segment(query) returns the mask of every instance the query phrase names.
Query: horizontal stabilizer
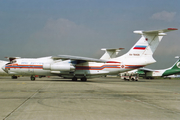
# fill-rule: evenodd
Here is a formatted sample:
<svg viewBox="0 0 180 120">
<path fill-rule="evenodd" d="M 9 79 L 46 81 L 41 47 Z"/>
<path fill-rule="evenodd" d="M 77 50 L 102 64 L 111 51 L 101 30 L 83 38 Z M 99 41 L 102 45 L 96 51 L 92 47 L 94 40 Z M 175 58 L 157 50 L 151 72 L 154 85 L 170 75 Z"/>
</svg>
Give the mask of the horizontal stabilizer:
<svg viewBox="0 0 180 120">
<path fill-rule="evenodd" d="M 144 34 L 153 34 L 164 33 L 176 30 L 179 30 L 176 28 L 168 28 L 166 29 L 157 30 L 147 31 L 134 31 L 134 33 L 141 34 L 141 35 Z"/>
</svg>

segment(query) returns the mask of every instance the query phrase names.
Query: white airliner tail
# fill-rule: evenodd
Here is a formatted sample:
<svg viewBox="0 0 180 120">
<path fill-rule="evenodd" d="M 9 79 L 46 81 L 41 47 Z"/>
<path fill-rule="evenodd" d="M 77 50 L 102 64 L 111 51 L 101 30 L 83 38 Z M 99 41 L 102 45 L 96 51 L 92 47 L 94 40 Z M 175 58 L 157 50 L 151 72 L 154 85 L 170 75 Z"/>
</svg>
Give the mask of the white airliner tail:
<svg viewBox="0 0 180 120">
<path fill-rule="evenodd" d="M 133 32 L 141 35 L 141 37 L 137 42 L 127 53 L 122 56 L 119 57 L 119 59 L 122 58 L 126 59 L 130 58 L 132 60 L 133 60 L 132 58 L 140 58 L 144 57 L 144 61 L 146 58 L 146 62 L 148 65 L 148 63 L 150 64 L 156 62 L 153 58 L 153 56 L 152 56 L 157 47 L 162 39 L 166 34 L 165 32 L 168 32 L 173 31 L 178 29 L 175 28 L 170 28 L 166 29 L 150 31 L 135 31 Z M 143 60 L 142 58 L 141 60 Z"/>
</svg>

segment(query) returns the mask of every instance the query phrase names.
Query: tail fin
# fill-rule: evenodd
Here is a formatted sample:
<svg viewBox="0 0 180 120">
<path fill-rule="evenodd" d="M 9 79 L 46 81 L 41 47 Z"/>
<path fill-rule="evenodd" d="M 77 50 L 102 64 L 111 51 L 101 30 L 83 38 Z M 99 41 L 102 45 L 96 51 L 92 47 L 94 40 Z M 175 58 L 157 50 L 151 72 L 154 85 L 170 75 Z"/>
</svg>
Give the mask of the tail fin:
<svg viewBox="0 0 180 120">
<path fill-rule="evenodd" d="M 178 59 L 175 64 L 171 67 L 167 69 L 165 69 L 165 72 L 161 75 L 163 76 L 167 76 L 175 74 L 179 74 L 180 72 L 180 59 Z"/>
<path fill-rule="evenodd" d="M 142 35 L 138 42 L 129 50 L 128 55 L 131 56 L 138 56 L 149 55 L 153 55 L 153 54 L 163 37 L 164 36 L 166 35 L 165 32 L 169 32 L 174 30 L 178 30 L 175 28 L 169 28 L 167 29 L 158 30 L 150 31 L 135 31 L 133 32 L 141 35 Z"/>
<path fill-rule="evenodd" d="M 110 48 L 111 49 L 107 48 L 109 49 L 105 48 L 100 49 L 105 51 L 104 55 L 99 59 L 107 60 L 113 58 L 115 58 L 117 54 L 118 54 L 120 50 L 124 49 L 125 48 L 120 48 L 116 49 Z"/>
<path fill-rule="evenodd" d="M 180 60 L 179 58 L 172 67 L 169 68 L 171 69 L 180 69 Z"/>
<path fill-rule="evenodd" d="M 159 44 L 163 37 L 163 36 L 167 35 L 164 33 L 167 32 L 173 31 L 178 29 L 174 28 L 168 28 L 166 29 L 150 31 L 135 31 L 133 32 L 141 35 L 141 37 L 137 42 L 127 53 L 120 57 L 125 58 L 138 58 L 143 57 L 147 60 L 146 63 L 149 64 L 156 62 L 152 56 L 154 52 Z"/>
</svg>

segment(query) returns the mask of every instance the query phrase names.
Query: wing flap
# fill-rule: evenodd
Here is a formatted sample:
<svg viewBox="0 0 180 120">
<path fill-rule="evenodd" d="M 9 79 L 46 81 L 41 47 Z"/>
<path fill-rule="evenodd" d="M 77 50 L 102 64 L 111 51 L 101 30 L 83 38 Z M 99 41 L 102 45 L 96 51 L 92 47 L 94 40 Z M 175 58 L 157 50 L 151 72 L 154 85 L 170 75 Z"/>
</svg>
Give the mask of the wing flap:
<svg viewBox="0 0 180 120">
<path fill-rule="evenodd" d="M 108 61 L 104 60 L 102 60 L 93 58 L 83 57 L 77 56 L 63 55 L 59 55 L 56 57 L 51 57 L 56 60 L 60 59 L 65 60 L 77 60 L 81 61 L 94 62 L 103 62 L 103 63 Z"/>
<path fill-rule="evenodd" d="M 156 71 L 148 68 L 140 68 L 137 70 L 139 70 L 147 72 L 151 72 Z"/>
</svg>

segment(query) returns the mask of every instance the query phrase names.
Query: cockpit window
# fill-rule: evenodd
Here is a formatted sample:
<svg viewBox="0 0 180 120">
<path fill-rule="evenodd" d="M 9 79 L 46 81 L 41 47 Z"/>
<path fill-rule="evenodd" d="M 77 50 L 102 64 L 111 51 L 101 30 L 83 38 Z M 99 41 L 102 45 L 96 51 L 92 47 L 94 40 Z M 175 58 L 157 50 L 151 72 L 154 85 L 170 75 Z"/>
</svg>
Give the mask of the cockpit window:
<svg viewBox="0 0 180 120">
<path fill-rule="evenodd" d="M 12 60 L 11 63 L 16 63 L 17 61 L 16 60 Z"/>
</svg>

